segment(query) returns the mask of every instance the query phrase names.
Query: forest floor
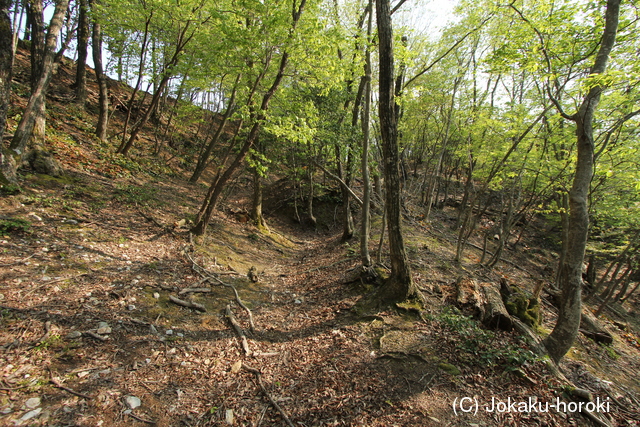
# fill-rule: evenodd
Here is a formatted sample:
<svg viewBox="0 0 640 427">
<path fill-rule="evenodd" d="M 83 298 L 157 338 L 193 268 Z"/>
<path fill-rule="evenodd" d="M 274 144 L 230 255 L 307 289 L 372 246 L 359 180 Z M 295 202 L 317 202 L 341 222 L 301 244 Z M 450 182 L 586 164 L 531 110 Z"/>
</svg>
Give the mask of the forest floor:
<svg viewBox="0 0 640 427">
<path fill-rule="evenodd" d="M 455 237 L 450 227 L 456 216 L 452 208 L 434 212 L 430 222 L 420 220 L 418 209 L 408 202 L 405 216 L 408 251 L 416 281 L 427 299 L 426 310 L 417 316 L 415 310 L 393 307 L 372 313 L 359 310 L 358 301 L 372 289 L 352 281 L 359 264 L 357 242 L 342 242 L 337 203 L 326 200 L 317 204 L 320 223 L 316 230 L 296 223 L 282 200 L 290 189 L 275 181 L 267 189 L 266 216 L 270 232 L 262 232 L 244 220 L 251 188 L 248 178 L 237 178 L 204 238 L 191 238 L 187 229 L 207 188 L 186 183 L 186 176 L 166 173 L 157 158 L 117 159 L 109 147 L 83 135 L 83 127 L 89 128 L 91 118 L 64 108 L 64 93 L 50 105 L 50 148 L 65 165 L 65 176 L 57 178 L 22 171 L 22 193 L 0 197 L 0 425 L 93 426 L 209 426 L 226 425 L 251 426 L 582 426 L 590 423 L 582 414 L 550 407 L 547 412 L 517 410 L 521 406 L 508 406 L 502 411 L 490 411 L 492 403 L 568 402 L 563 386 L 515 332 L 489 331 L 448 304 L 457 278 L 464 275 L 485 282 L 504 280 L 530 291 L 538 280 L 552 281 L 555 259 L 545 243 L 545 223 L 532 225 L 519 250 L 507 250 L 504 261 L 491 271 L 478 265 L 479 252 L 471 248 L 460 265 L 454 265 Z M 640 425 L 640 347 L 637 297 L 600 318 L 614 337 L 613 346 L 601 346 L 581 335 L 560 367 L 576 386 L 590 390 L 602 402 L 612 425 L 627 426 Z M 555 308 L 543 298 L 542 333 L 548 333 L 555 321 Z M 247 337 L 248 355 L 224 311 L 229 306 Z M 254 316 L 255 332 L 250 331 L 248 313 L 237 304 L 231 288 L 220 284 L 233 285 Z M 202 304 L 204 311 L 174 304 L 170 297 Z M 208 293 L 183 291 L 189 288 L 208 288 Z M 258 369 L 259 376 L 245 367 Z"/>
</svg>

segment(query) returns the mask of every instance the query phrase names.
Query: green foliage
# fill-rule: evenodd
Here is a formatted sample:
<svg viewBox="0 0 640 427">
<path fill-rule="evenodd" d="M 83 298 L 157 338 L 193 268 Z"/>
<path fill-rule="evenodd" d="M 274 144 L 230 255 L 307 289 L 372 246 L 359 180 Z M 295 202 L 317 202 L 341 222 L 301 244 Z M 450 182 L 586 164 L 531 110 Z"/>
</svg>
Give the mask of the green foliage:
<svg viewBox="0 0 640 427">
<path fill-rule="evenodd" d="M 115 200 L 121 203 L 134 204 L 148 204 L 156 200 L 157 190 L 155 187 L 147 186 L 142 186 L 127 184 L 129 185 L 120 185 L 116 187 L 115 194 Z"/>
<path fill-rule="evenodd" d="M 4 197 L 5 196 L 18 195 L 21 191 L 21 190 L 19 186 L 12 184 L 1 184 L 0 187 L 0 196 Z"/>
<path fill-rule="evenodd" d="M 4 219 L 0 220 L 0 233 L 4 233 L 4 234 L 8 233 L 17 232 L 27 232 L 31 226 L 30 222 L 22 219 L 16 218 L 10 218 L 8 219 Z"/>
<path fill-rule="evenodd" d="M 513 369 L 535 360 L 535 355 L 529 350 L 509 342 L 506 343 L 502 341 L 498 345 L 496 333 L 482 328 L 480 324 L 472 318 L 464 315 L 455 307 L 447 306 L 434 320 L 438 321 L 451 335 L 447 336 L 447 340 L 453 341 L 460 352 L 459 356 L 464 362 L 482 367 L 502 366 L 507 369 Z"/>
</svg>

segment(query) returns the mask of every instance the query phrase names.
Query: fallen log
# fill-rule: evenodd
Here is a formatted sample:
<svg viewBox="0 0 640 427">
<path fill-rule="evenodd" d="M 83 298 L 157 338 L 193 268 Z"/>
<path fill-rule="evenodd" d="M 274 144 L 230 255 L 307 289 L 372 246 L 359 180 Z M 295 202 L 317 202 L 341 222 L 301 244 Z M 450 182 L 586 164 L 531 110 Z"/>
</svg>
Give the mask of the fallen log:
<svg viewBox="0 0 640 427">
<path fill-rule="evenodd" d="M 500 285 L 493 283 L 481 283 L 480 286 L 484 294 L 485 299 L 483 307 L 483 312 L 482 323 L 494 329 L 501 329 L 509 332 L 513 327 L 513 321 L 505 306 L 500 293 Z"/>
<path fill-rule="evenodd" d="M 187 293 L 211 293 L 213 289 L 209 288 L 206 288 L 203 287 L 199 288 L 186 288 L 182 289 L 179 293 L 181 295 Z"/>
<path fill-rule="evenodd" d="M 473 315 L 489 328 L 497 328 L 509 331 L 513 328 L 512 319 L 503 302 L 499 284 L 489 282 L 478 284 L 476 280 L 472 278 L 460 278 L 456 281 L 455 288 L 455 299 L 456 305 L 462 309 L 471 309 Z"/>
<path fill-rule="evenodd" d="M 287 414 L 271 395 L 266 388 L 263 383 L 261 379 L 261 372 L 257 369 L 249 366 L 243 363 L 242 368 L 254 374 L 257 382 L 260 388 L 263 393 L 267 398 L 271 404 L 281 415 L 286 423 L 290 427 L 295 427 L 291 421 Z"/>
</svg>

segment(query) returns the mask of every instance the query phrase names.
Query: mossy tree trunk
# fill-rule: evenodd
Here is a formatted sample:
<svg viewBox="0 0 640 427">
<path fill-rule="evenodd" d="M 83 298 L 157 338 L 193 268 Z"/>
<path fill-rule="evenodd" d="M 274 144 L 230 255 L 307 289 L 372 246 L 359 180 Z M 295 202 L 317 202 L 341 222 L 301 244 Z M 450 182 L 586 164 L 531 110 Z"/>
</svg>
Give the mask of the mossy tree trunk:
<svg viewBox="0 0 640 427">
<path fill-rule="evenodd" d="M 55 2 L 55 9 L 48 28 L 44 43 L 39 42 L 40 36 L 44 34 L 43 13 L 42 0 L 31 2 L 30 14 L 32 26 L 32 54 L 37 57 L 32 59 L 32 92 L 11 143 L 10 148 L 17 167 L 21 164 L 28 145 L 32 152 L 32 163 L 47 163 L 49 170 L 40 170 L 45 173 L 56 174 L 60 172 L 59 165 L 43 150 L 44 144 L 45 113 L 46 105 L 46 93 L 62 52 L 56 52 L 57 42 L 69 4 L 69 0 L 59 0 Z"/>
</svg>

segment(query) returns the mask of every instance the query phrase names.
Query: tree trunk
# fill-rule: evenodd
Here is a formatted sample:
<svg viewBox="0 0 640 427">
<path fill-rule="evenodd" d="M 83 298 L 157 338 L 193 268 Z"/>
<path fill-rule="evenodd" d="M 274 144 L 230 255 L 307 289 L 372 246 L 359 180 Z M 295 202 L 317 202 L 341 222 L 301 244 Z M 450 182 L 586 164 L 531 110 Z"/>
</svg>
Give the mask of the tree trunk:
<svg viewBox="0 0 640 427">
<path fill-rule="evenodd" d="M 310 165 L 307 169 L 308 186 L 307 201 L 307 218 L 310 225 L 315 229 L 317 225 L 317 220 L 313 212 L 314 187 L 314 182 L 313 178 L 314 170 Z"/>
<path fill-rule="evenodd" d="M 89 29 L 88 8 L 88 0 L 79 0 L 79 13 L 77 35 L 77 47 L 78 57 L 76 67 L 75 94 L 75 102 L 84 108 L 87 97 L 86 70 L 86 63 L 88 51 L 88 44 L 90 33 Z"/>
<path fill-rule="evenodd" d="M 0 188 L 6 185 L 17 185 L 16 168 L 15 162 L 10 152 L 6 150 L 3 141 L 7 114 L 10 103 L 12 72 L 13 55 L 11 22 L 8 14 L 11 0 L 0 0 Z"/>
<path fill-rule="evenodd" d="M 385 198 L 385 204 L 387 216 L 391 264 L 391 274 L 384 286 L 381 295 L 385 302 L 391 302 L 403 300 L 412 295 L 419 295 L 416 287 L 412 280 L 410 268 L 404 244 L 401 221 L 401 194 L 399 170 L 399 159 L 397 139 L 397 125 L 396 106 L 394 96 L 394 65 L 393 38 L 389 0 L 376 0 L 376 10 L 379 44 L 379 113 L 383 150 L 384 177 L 386 185 Z"/>
<path fill-rule="evenodd" d="M 254 169 L 253 174 L 253 181 L 254 185 L 252 209 L 251 213 L 251 217 L 254 224 L 259 230 L 266 230 L 267 228 L 266 222 L 263 215 L 263 194 L 262 179 L 257 169 Z"/>
<path fill-rule="evenodd" d="M 106 141 L 107 137 L 107 133 L 109 116 L 109 105 L 107 80 L 104 73 L 102 57 L 102 48 L 103 42 L 101 26 L 99 22 L 94 18 L 92 33 L 92 50 L 94 65 L 94 69 L 99 89 L 99 111 L 98 120 L 95 133 L 98 138 L 102 141 Z"/>
<path fill-rule="evenodd" d="M 145 112 L 143 116 L 133 129 L 127 141 L 122 143 L 116 152 L 126 156 L 136 140 L 139 133 L 146 124 L 149 119 L 156 108 L 166 86 L 172 77 L 173 69 L 179 62 L 182 52 L 193 36 L 194 32 L 187 36 L 190 25 L 190 20 L 184 27 L 178 37 L 172 57 L 164 67 L 161 79 L 154 92 L 150 105 Z M 126 136 L 126 128 L 125 133 Z"/>
<path fill-rule="evenodd" d="M 560 272 L 561 298 L 557 322 L 551 334 L 543 341 L 553 361 L 557 362 L 566 354 L 573 344 L 579 329 L 581 313 L 582 269 L 588 234 L 589 221 L 588 206 L 588 194 L 593 173 L 594 157 L 593 121 L 595 112 L 603 90 L 602 85 L 594 85 L 587 93 L 577 113 L 572 116 L 564 116 L 576 122 L 577 144 L 577 162 L 573 184 L 569 194 L 569 207 L 570 205 L 567 256 Z M 590 74 L 602 74 L 605 70 L 608 59 L 615 42 L 619 17 L 620 0 L 607 0 L 604 32 L 599 50 Z"/>
<path fill-rule="evenodd" d="M 56 65 L 56 56 L 57 39 L 63 24 L 63 20 L 69 4 L 69 0 L 58 0 L 48 29 L 44 46 L 42 60 L 37 68 L 41 70 L 31 94 L 23 115 L 14 135 L 10 147 L 15 157 L 16 165 L 20 165 L 24 156 L 27 146 L 34 135 L 44 138 L 44 114 L 46 93 Z M 42 7 L 41 2 L 34 2 L 35 8 L 33 18 L 39 14 L 38 7 Z M 41 147 L 44 142 L 39 140 L 30 142 Z M 33 30 L 32 37 L 36 35 Z"/>
<path fill-rule="evenodd" d="M 369 45 L 372 32 L 372 0 L 369 0 L 368 8 L 370 12 L 369 14 L 367 30 L 367 45 L 365 53 L 365 85 L 363 95 L 364 99 L 361 123 L 363 135 L 361 164 L 363 184 L 363 199 L 361 219 L 360 252 L 362 263 L 364 267 L 369 267 L 372 262 L 369 250 L 370 218 L 371 190 L 371 183 L 368 164 L 369 160 L 370 113 L 371 95 L 371 77 L 372 73 L 371 60 L 371 53 Z"/>
</svg>

